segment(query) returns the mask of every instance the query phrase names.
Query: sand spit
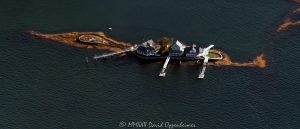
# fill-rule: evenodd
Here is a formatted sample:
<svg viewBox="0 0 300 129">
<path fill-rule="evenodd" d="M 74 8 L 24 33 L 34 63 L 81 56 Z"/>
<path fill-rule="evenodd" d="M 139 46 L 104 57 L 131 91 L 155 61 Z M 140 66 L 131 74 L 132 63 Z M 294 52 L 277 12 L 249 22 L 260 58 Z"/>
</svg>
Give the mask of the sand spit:
<svg viewBox="0 0 300 129">
<path fill-rule="evenodd" d="M 68 33 L 50 34 L 45 34 L 33 31 L 30 31 L 29 33 L 40 38 L 42 38 L 52 40 L 61 43 L 61 44 L 73 46 L 83 48 L 92 48 L 100 50 L 105 50 L 115 52 L 123 50 L 128 48 L 132 46 L 129 43 L 119 42 L 107 37 L 103 32 L 72 32 Z M 101 38 L 106 42 L 103 44 L 88 44 L 82 43 L 77 40 L 80 35 L 94 35 L 99 37 Z"/>
<path fill-rule="evenodd" d="M 211 62 L 207 65 L 212 66 L 227 66 L 244 67 L 252 67 L 265 68 L 266 66 L 266 61 L 264 57 L 264 54 L 262 54 L 253 59 L 252 61 L 244 63 L 233 62 L 230 57 L 229 55 L 224 52 L 219 50 L 214 49 L 210 51 L 221 53 L 223 56 L 224 57 L 223 60 L 214 62 Z"/>
<path fill-rule="evenodd" d="M 296 16 L 294 15 L 299 15 L 300 13 L 300 0 L 293 0 L 294 3 L 298 4 L 298 8 L 296 9 L 286 17 L 284 21 L 278 26 L 277 31 L 278 32 L 282 32 L 289 29 L 291 27 L 296 26 L 300 26 L 300 21 L 293 21 L 291 17 Z"/>
<path fill-rule="evenodd" d="M 296 26 L 300 26 L 300 21 L 292 21 L 291 18 L 286 18 L 282 24 L 277 28 L 277 32 L 282 32 L 289 29 L 291 27 Z"/>
</svg>

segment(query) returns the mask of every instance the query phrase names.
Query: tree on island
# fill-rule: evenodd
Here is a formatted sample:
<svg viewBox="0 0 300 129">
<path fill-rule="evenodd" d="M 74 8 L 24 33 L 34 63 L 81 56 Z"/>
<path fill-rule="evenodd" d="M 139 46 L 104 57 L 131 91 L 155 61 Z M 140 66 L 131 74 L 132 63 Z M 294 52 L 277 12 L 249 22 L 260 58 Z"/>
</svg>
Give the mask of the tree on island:
<svg viewBox="0 0 300 129">
<path fill-rule="evenodd" d="M 171 46 L 173 41 L 171 38 L 165 37 L 163 37 L 159 39 L 158 42 L 161 47 L 160 48 L 159 52 L 164 55 L 164 54 L 168 54 L 170 46 Z"/>
</svg>

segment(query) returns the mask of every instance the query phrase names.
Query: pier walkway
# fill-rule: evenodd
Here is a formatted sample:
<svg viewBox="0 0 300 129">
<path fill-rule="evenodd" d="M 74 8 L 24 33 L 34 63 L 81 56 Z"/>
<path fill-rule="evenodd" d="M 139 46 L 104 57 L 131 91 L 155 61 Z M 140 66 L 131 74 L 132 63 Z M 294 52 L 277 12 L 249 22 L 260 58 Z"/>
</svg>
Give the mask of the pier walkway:
<svg viewBox="0 0 300 129">
<path fill-rule="evenodd" d="M 166 73 L 165 71 L 167 67 L 169 61 L 171 57 L 169 55 L 166 59 L 162 69 L 159 75 L 160 76 L 164 77 Z"/>
<path fill-rule="evenodd" d="M 132 51 L 133 48 L 131 46 L 131 48 L 116 52 L 104 54 L 102 55 L 95 55 L 93 58 L 96 60 L 105 58 L 118 55 L 124 53 L 131 51 Z"/>
<path fill-rule="evenodd" d="M 205 73 L 206 67 L 208 63 L 208 58 L 206 54 L 204 57 L 205 58 L 203 63 L 202 70 L 200 72 L 198 77 L 199 79 L 203 79 L 205 75 Z"/>
<path fill-rule="evenodd" d="M 209 50 L 210 49 L 215 46 L 213 45 L 208 46 L 210 47 L 205 48 L 202 55 L 204 58 L 203 67 L 202 65 L 202 70 L 200 72 L 198 77 L 199 79 L 203 79 L 205 75 L 206 66 L 207 66 L 209 58 L 208 56 Z"/>
<path fill-rule="evenodd" d="M 207 64 L 203 64 L 203 67 L 198 77 L 198 78 L 203 79 L 205 75 L 206 65 Z"/>
</svg>

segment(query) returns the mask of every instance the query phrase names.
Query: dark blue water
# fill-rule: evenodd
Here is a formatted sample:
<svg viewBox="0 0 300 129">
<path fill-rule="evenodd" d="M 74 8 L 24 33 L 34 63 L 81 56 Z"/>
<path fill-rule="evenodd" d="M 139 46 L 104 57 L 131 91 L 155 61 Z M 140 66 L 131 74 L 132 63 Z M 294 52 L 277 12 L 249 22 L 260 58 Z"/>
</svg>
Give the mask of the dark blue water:
<svg viewBox="0 0 300 129">
<path fill-rule="evenodd" d="M 57 0 L 49 1 L 27 0 L 22 1 L 12 0 L 0 0 L 0 71 L 0 128 L 52 129 L 56 128 L 85 129 L 93 128 L 106 129 L 118 129 L 120 121 L 129 122 L 141 121 L 178 123 L 183 122 L 196 124 L 196 128 L 223 129 L 260 128 L 273 129 L 295 129 L 300 128 L 300 114 L 299 61 L 297 57 L 300 53 L 300 29 L 296 27 L 282 33 L 275 32 L 277 25 L 297 6 L 287 0 L 257 0 L 253 1 L 231 0 L 218 1 L 214 0 L 191 0 L 187 1 L 179 0 L 121 0 L 99 1 L 94 0 L 86 1 L 61 1 Z M 156 39 L 163 36 L 169 36 L 191 44 L 205 46 L 212 44 L 228 53 L 234 61 L 245 62 L 250 60 L 261 53 L 265 54 L 268 65 L 266 69 L 234 67 L 208 67 L 205 80 L 196 79 L 200 67 L 195 67 L 172 65 L 168 67 L 166 78 L 160 79 L 158 73 L 163 64 L 151 63 L 142 63 L 133 58 L 122 58 L 101 62 L 85 64 L 85 56 L 90 57 L 103 52 L 66 46 L 50 41 L 35 38 L 27 34 L 26 31 L 33 30 L 45 33 L 54 33 L 78 31 L 107 31 L 107 27 L 113 27 L 113 31 L 106 33 L 116 40 L 134 43 L 151 38 Z"/>
</svg>

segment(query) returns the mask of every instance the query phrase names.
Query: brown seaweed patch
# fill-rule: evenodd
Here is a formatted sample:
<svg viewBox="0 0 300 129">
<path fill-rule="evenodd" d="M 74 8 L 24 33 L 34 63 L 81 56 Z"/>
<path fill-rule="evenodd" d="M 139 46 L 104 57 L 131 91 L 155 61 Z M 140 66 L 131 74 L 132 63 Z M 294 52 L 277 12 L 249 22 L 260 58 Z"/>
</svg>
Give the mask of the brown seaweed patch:
<svg viewBox="0 0 300 129">
<path fill-rule="evenodd" d="M 52 40 L 60 43 L 66 45 L 83 48 L 91 48 L 101 50 L 114 51 L 112 52 L 120 51 L 126 49 L 127 49 L 132 46 L 128 43 L 120 42 L 107 37 L 103 32 L 72 32 L 68 33 L 50 34 L 45 34 L 33 31 L 30 31 L 29 33 L 40 38 L 42 38 Z M 78 42 L 78 37 L 82 35 L 93 35 L 97 36 L 101 38 L 106 42 L 102 44 L 89 44 Z"/>
<path fill-rule="evenodd" d="M 282 24 L 277 28 L 277 32 L 280 32 L 284 31 L 293 26 L 300 26 L 300 21 L 296 21 L 294 22 L 290 19 L 292 18 L 286 18 Z"/>
<path fill-rule="evenodd" d="M 299 7 L 296 9 L 286 17 L 284 21 L 278 26 L 277 31 L 277 32 L 281 32 L 287 30 L 291 27 L 296 26 L 300 26 L 300 21 L 292 21 L 291 17 L 295 15 L 300 14 L 300 0 L 293 0 L 293 2 L 296 2 L 294 3 L 299 4 Z"/>
<path fill-rule="evenodd" d="M 230 56 L 222 51 L 214 49 L 215 50 L 210 50 L 212 51 L 221 53 L 223 56 L 223 60 L 218 61 L 214 62 L 211 62 L 207 65 L 212 66 L 228 66 L 245 67 L 252 67 L 265 68 L 266 66 L 266 61 L 264 57 L 264 54 L 262 54 L 258 56 L 254 59 L 251 61 L 246 63 L 242 63 L 234 62 L 231 60 Z"/>
</svg>

